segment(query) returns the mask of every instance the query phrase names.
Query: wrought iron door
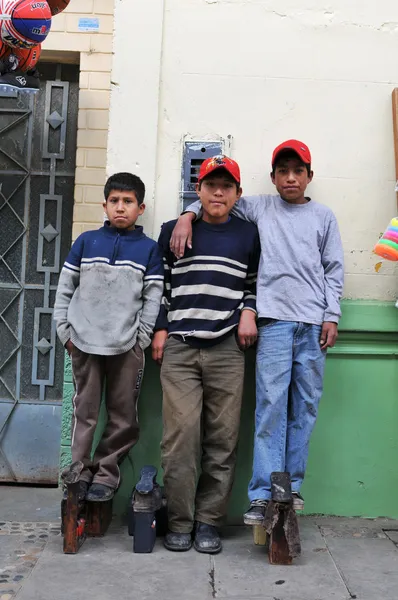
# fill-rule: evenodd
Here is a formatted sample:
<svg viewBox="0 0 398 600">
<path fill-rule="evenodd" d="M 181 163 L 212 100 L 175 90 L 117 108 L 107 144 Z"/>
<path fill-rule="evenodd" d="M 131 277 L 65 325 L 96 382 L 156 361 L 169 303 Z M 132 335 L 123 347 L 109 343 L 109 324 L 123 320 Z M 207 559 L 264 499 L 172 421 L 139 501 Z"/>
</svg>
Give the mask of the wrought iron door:
<svg viewBox="0 0 398 600">
<path fill-rule="evenodd" d="M 0 93 L 0 482 L 57 483 L 63 387 L 64 351 L 57 338 L 52 315 L 58 277 L 71 242 L 77 123 L 78 89 L 78 67 L 70 65 L 49 64 L 41 64 L 42 79 L 39 93 Z"/>
</svg>

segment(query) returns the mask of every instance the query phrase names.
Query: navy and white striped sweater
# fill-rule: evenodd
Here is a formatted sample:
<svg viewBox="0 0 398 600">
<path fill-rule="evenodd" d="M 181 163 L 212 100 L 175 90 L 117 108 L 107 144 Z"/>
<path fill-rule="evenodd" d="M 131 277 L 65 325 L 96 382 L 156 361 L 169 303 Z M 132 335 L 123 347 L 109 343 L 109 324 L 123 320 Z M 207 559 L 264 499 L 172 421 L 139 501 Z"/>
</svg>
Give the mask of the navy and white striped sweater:
<svg viewBox="0 0 398 600">
<path fill-rule="evenodd" d="M 168 329 L 169 335 L 178 336 L 194 347 L 204 347 L 217 344 L 233 332 L 238 325 L 241 311 L 247 309 L 256 312 L 256 283 L 260 249 L 257 227 L 231 216 L 227 223 L 215 225 L 199 220 L 193 224 L 193 249 L 187 249 L 182 259 L 177 260 L 169 248 L 170 239 L 176 220 L 164 224 L 159 239 L 159 245 L 163 249 L 165 274 L 163 299 L 155 329 Z"/>
<path fill-rule="evenodd" d="M 163 268 L 161 251 L 157 243 L 145 235 L 142 228 L 137 226 L 133 231 L 120 230 L 106 225 L 97 230 L 85 232 L 74 243 L 65 262 L 60 277 L 56 297 L 54 312 L 58 335 L 63 345 L 70 339 L 77 348 L 89 354 L 110 355 L 122 354 L 132 348 L 137 340 L 144 350 L 149 344 L 159 310 L 163 287 Z"/>
</svg>

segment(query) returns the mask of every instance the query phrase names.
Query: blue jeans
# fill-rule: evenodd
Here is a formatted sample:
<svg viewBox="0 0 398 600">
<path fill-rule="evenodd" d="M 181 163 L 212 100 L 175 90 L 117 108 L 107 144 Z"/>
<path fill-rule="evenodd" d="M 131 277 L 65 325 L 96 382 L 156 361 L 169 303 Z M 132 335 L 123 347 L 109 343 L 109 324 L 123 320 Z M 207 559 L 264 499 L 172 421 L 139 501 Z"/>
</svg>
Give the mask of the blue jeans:
<svg viewBox="0 0 398 600">
<path fill-rule="evenodd" d="M 286 471 L 290 473 L 292 484 L 292 491 L 298 492 L 303 481 L 307 462 L 310 437 L 316 421 L 318 406 L 322 394 L 324 368 L 326 352 L 321 350 L 320 345 L 321 326 L 295 322 L 271 320 L 259 328 L 256 364 L 256 408 L 253 471 L 248 493 L 250 501 L 257 499 L 270 499 L 271 495 L 270 476 L 273 471 Z"/>
</svg>

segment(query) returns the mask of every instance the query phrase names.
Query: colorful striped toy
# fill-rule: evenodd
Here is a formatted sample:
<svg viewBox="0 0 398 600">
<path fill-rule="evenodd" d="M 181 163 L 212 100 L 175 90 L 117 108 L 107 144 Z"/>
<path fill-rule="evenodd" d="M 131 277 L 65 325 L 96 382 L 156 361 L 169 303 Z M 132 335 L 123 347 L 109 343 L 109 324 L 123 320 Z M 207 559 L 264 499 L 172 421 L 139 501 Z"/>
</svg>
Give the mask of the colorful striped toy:
<svg viewBox="0 0 398 600">
<path fill-rule="evenodd" d="M 374 248 L 374 252 L 379 256 L 388 260 L 394 261 L 398 261 L 398 217 L 393 219 L 382 236 L 378 241 Z"/>
</svg>

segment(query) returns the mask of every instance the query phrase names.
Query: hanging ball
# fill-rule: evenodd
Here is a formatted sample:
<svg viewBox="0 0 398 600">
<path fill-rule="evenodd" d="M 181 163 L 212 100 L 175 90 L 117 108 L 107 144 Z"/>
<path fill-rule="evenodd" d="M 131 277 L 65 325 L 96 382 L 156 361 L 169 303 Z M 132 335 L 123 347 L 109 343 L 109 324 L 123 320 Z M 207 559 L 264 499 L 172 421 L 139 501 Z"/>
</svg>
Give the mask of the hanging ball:
<svg viewBox="0 0 398 600">
<path fill-rule="evenodd" d="M 11 51 L 11 48 L 3 43 L 1 39 L 0 40 L 0 60 L 1 60 L 9 55 Z"/>
<path fill-rule="evenodd" d="M 52 16 L 54 16 L 62 12 L 69 5 L 70 1 L 71 0 L 47 0 L 48 3 L 51 11 Z"/>
<path fill-rule="evenodd" d="M 0 12 L 1 16 L 0 27 L 0 39 L 8 46 L 20 48 L 30 48 L 42 43 L 46 38 L 50 30 L 52 16 L 47 0 L 0 0 Z"/>
<path fill-rule="evenodd" d="M 28 49 L 22 48 L 13 48 L 12 53 L 16 58 L 18 62 L 17 69 L 26 72 L 32 70 L 36 65 L 40 57 L 41 51 L 41 44 Z"/>
</svg>

